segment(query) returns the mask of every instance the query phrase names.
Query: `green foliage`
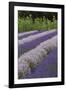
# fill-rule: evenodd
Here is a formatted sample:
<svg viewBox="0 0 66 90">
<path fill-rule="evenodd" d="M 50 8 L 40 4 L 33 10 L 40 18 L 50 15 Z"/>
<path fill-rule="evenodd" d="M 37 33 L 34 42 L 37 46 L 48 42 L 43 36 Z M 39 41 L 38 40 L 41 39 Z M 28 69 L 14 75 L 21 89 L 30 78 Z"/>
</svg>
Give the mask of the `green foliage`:
<svg viewBox="0 0 66 90">
<path fill-rule="evenodd" d="M 25 23 L 23 18 L 19 18 L 18 21 L 18 32 L 23 32 L 24 27 Z"/>
<path fill-rule="evenodd" d="M 28 16 L 24 17 L 19 17 L 18 20 L 18 32 L 22 32 L 34 30 L 48 30 L 52 29 L 57 28 L 57 19 L 56 21 L 55 17 L 53 17 L 53 21 L 50 20 L 45 18 L 46 17 L 41 18 L 37 17 L 37 19 L 36 17 L 34 23 L 31 17 L 31 15 Z"/>
</svg>

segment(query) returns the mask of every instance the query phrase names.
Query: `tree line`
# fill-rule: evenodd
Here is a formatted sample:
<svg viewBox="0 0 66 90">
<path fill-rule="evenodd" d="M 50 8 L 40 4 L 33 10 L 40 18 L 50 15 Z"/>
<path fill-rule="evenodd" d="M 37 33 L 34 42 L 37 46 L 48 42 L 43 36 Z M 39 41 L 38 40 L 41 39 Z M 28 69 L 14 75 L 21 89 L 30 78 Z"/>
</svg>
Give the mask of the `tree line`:
<svg viewBox="0 0 66 90">
<path fill-rule="evenodd" d="M 57 28 L 57 13 L 53 12 L 44 12 L 30 11 L 18 11 L 18 32 L 21 32 L 33 30 L 47 30 L 55 28 Z"/>
<path fill-rule="evenodd" d="M 54 17 L 57 21 L 57 13 L 55 12 L 43 12 L 31 11 L 18 11 L 18 15 L 19 17 L 23 17 L 25 20 L 25 17 L 30 16 L 28 17 L 32 18 L 33 23 L 35 20 L 35 18 L 39 17 L 37 18 L 42 18 L 42 21 L 45 16 L 45 19 L 49 19 L 49 20 L 53 21 L 53 19 Z"/>
</svg>

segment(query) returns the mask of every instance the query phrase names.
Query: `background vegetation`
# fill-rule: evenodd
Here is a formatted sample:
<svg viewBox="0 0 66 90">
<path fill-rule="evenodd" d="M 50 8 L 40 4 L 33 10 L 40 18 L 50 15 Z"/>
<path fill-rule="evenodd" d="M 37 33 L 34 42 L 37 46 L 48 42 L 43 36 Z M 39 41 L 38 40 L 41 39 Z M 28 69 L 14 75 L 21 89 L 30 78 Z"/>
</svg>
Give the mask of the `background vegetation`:
<svg viewBox="0 0 66 90">
<path fill-rule="evenodd" d="M 42 12 L 28 11 L 18 11 L 18 32 L 22 32 L 34 30 L 48 30 L 52 29 L 57 28 L 57 13 L 51 12 Z"/>
</svg>

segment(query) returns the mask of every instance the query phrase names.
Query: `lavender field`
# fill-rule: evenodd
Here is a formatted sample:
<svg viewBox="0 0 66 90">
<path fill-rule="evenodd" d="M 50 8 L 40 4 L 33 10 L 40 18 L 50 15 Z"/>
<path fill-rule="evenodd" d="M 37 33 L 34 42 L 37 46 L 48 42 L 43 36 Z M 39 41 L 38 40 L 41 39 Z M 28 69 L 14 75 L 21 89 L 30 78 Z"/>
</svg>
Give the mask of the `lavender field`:
<svg viewBox="0 0 66 90">
<path fill-rule="evenodd" d="M 27 32 L 29 31 L 18 33 L 18 77 L 19 79 L 34 78 L 44 78 L 53 77 L 57 77 L 57 30 L 55 29 L 51 29 L 53 30 L 35 30 L 31 31 Z"/>
</svg>

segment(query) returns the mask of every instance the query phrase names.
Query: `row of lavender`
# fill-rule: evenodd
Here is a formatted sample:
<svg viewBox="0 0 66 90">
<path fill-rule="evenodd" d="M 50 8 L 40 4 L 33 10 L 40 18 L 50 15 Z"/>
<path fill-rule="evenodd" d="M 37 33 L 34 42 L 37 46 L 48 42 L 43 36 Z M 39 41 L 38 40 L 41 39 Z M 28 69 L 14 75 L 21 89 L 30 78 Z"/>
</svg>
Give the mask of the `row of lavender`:
<svg viewBox="0 0 66 90">
<path fill-rule="evenodd" d="M 33 49 L 34 48 L 42 42 L 48 39 L 49 39 L 57 34 L 57 31 L 55 30 L 50 31 L 40 32 L 39 31 L 37 32 L 39 33 L 33 32 L 37 34 L 31 35 L 34 33 L 32 32 L 30 36 L 29 35 L 27 39 L 27 37 L 23 38 L 18 41 L 18 57 L 19 57 L 23 54 L 29 50 Z"/>
<path fill-rule="evenodd" d="M 18 42 L 18 55 L 19 53 L 18 57 L 19 55 L 18 66 L 18 74 L 19 78 L 24 78 L 27 74 L 31 73 L 31 71 L 32 69 L 37 67 L 37 66 L 43 59 L 44 58 L 56 47 L 57 47 L 57 31 L 55 30 L 51 30 L 53 31 L 38 32 L 38 31 L 22 33 L 22 34 L 18 36 L 21 37 L 19 36 L 23 37 L 25 34 L 25 37 L 24 38 L 20 38 Z"/>
</svg>

